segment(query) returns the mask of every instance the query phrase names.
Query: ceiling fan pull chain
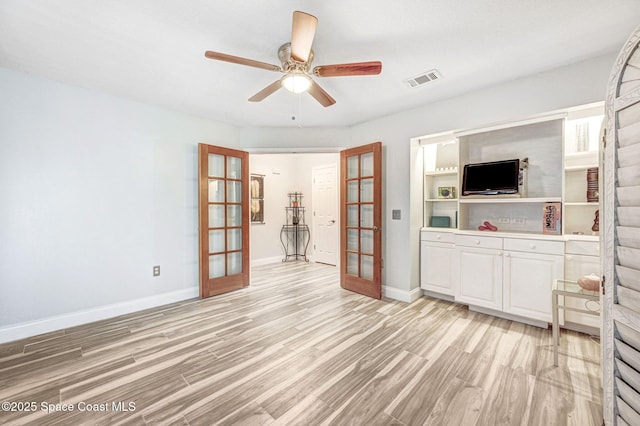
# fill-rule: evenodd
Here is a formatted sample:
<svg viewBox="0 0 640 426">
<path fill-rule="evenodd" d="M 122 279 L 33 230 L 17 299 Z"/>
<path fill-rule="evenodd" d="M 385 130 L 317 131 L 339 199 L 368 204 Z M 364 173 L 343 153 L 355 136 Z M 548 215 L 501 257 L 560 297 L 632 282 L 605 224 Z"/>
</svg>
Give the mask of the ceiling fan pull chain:
<svg viewBox="0 0 640 426">
<path fill-rule="evenodd" d="M 297 113 L 294 106 L 294 111 L 292 116 L 291 119 L 293 121 L 297 121 L 297 127 L 301 128 L 302 127 L 301 118 L 301 103 L 302 95 L 300 94 L 296 94 L 297 100 L 298 100 L 297 105 Z"/>
</svg>

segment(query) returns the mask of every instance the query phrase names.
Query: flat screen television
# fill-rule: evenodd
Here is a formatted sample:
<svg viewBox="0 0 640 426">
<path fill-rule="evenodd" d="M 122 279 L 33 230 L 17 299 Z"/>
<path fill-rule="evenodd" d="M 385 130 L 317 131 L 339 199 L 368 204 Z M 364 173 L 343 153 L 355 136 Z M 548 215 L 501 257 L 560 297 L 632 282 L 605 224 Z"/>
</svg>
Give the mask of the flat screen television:
<svg viewBox="0 0 640 426">
<path fill-rule="evenodd" d="M 477 195 L 490 195 L 517 194 L 519 186 L 520 160 L 518 159 L 482 163 L 468 164 L 464 166 L 462 189 L 462 196 Z"/>
</svg>

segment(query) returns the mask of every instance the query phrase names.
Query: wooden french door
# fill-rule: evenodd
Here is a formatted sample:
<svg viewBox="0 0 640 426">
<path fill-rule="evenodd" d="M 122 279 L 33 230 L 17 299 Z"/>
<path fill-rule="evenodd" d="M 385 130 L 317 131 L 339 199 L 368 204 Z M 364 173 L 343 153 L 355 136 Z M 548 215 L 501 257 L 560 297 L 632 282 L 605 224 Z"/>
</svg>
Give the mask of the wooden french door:
<svg viewBox="0 0 640 426">
<path fill-rule="evenodd" d="M 249 184 L 248 153 L 223 147 L 199 144 L 199 219 L 200 295 L 204 298 L 249 286 Z"/>
<path fill-rule="evenodd" d="M 366 145 L 341 151 L 341 258 L 340 267 L 341 287 L 361 294 L 380 299 L 382 295 L 381 287 L 382 261 L 382 148 L 381 141 Z"/>
</svg>

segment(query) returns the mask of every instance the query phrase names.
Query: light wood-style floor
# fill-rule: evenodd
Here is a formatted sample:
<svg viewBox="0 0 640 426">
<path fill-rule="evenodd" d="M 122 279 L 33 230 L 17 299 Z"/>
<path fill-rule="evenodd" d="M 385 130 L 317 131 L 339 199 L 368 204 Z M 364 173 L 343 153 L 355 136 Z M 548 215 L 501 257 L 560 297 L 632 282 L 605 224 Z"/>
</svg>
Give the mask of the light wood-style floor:
<svg viewBox="0 0 640 426">
<path fill-rule="evenodd" d="M 294 263 L 254 267 L 252 287 L 205 300 L 192 300 L 6 344 L 0 345 L 0 401 L 37 403 L 36 411 L 0 412 L 0 423 L 46 425 L 100 424 L 279 425 L 348 424 L 359 425 L 602 425 L 599 345 L 587 336 L 571 332 L 562 333 L 560 367 L 554 367 L 550 331 L 469 311 L 467 307 L 426 297 L 409 304 L 388 300 L 374 300 L 340 289 L 335 268 L 319 264 Z M 71 404 L 75 411 L 47 413 L 42 408 L 63 408 L 47 404 Z"/>
</svg>

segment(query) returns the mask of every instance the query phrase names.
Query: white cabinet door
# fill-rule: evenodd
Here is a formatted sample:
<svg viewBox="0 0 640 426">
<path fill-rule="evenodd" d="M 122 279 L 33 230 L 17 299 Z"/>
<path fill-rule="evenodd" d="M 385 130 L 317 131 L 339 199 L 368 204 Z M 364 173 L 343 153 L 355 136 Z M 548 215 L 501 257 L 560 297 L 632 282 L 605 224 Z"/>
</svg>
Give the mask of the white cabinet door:
<svg viewBox="0 0 640 426">
<path fill-rule="evenodd" d="M 565 255 L 565 279 L 574 281 L 583 276 L 591 274 L 601 275 L 600 257 L 596 256 L 591 256 L 571 254 Z M 560 323 L 569 322 L 599 329 L 601 325 L 601 317 L 566 310 L 568 311 L 561 311 L 561 318 L 564 312 L 564 320 Z M 570 307 L 582 309 L 598 310 L 597 302 L 587 301 L 580 299 L 568 297 L 564 299 L 564 305 Z"/>
<path fill-rule="evenodd" d="M 471 305 L 498 310 L 502 310 L 502 250 L 465 247 L 457 247 L 456 266 L 456 300 Z"/>
<path fill-rule="evenodd" d="M 503 311 L 516 315 L 548 322 L 552 322 L 552 313 L 551 292 L 554 279 L 562 279 L 564 275 L 564 256 L 509 251 L 504 253 L 504 280 Z"/>
<path fill-rule="evenodd" d="M 421 287 L 425 290 L 452 296 L 454 295 L 453 278 L 452 280 L 453 268 L 453 258 L 455 251 L 453 244 L 426 242 L 421 242 L 421 255 L 420 274 Z"/>
</svg>

